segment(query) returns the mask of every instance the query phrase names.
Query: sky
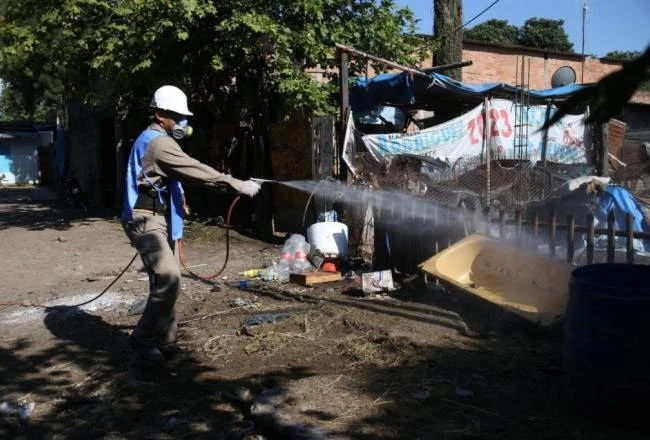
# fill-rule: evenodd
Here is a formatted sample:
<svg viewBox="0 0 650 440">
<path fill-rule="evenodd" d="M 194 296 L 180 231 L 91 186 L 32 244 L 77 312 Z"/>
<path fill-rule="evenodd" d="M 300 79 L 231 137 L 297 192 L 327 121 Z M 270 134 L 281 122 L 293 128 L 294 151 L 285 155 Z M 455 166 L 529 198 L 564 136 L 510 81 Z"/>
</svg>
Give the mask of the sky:
<svg viewBox="0 0 650 440">
<path fill-rule="evenodd" d="M 467 26 L 469 28 L 491 19 L 507 20 L 510 25 L 521 27 L 528 18 L 564 19 L 564 28 L 576 53 L 582 53 L 583 5 L 587 7 L 584 17 L 584 54 L 602 57 L 610 51 L 643 51 L 650 43 L 650 0 L 499 0 L 494 6 Z M 420 33 L 432 34 L 433 24 L 433 0 L 395 0 L 398 6 L 409 7 L 420 21 L 417 28 Z M 496 0 L 462 0 L 463 8 L 463 23 L 468 22 Z"/>
</svg>

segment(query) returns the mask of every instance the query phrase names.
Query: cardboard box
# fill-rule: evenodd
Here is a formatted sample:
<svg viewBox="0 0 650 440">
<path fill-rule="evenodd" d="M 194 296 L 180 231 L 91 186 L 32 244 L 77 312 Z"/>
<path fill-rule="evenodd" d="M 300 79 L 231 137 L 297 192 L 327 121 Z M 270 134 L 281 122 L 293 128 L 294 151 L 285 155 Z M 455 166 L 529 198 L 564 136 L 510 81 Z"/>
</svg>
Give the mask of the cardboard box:
<svg viewBox="0 0 650 440">
<path fill-rule="evenodd" d="M 362 289 L 364 293 L 371 293 L 394 290 L 395 288 L 393 282 L 391 270 L 386 270 L 382 271 L 372 272 L 362 274 Z"/>
</svg>

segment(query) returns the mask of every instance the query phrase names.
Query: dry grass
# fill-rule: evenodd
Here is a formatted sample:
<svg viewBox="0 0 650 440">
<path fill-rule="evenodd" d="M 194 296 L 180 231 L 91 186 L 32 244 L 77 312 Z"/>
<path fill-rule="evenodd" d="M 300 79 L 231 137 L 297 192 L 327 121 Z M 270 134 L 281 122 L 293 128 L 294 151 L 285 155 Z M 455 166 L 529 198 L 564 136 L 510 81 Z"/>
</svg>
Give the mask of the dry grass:
<svg viewBox="0 0 650 440">
<path fill-rule="evenodd" d="M 386 368 L 395 367 L 403 364 L 407 360 L 409 355 L 403 351 L 399 344 L 396 344 L 384 335 L 377 334 L 375 330 L 369 330 L 364 333 L 359 335 L 351 335 L 345 338 L 339 345 L 340 353 L 349 360 L 348 367 L 351 368 L 370 367 L 377 368 Z"/>
</svg>

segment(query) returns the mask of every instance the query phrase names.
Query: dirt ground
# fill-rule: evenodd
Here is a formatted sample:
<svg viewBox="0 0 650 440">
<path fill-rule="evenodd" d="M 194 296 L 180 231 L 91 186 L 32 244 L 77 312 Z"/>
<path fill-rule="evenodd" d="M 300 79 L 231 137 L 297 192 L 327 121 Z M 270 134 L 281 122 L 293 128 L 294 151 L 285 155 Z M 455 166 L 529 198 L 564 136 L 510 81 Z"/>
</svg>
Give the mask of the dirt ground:
<svg viewBox="0 0 650 440">
<path fill-rule="evenodd" d="M 572 439 L 649 438 L 644 424 L 622 424 L 607 417 L 592 418 L 573 405 L 571 388 L 561 366 L 561 332 L 538 329 L 454 291 L 425 283 L 422 275 L 398 280 L 396 291 L 369 297 L 358 294 L 358 281 L 352 278 L 311 288 L 290 283 L 264 282 L 248 290 L 228 287 L 223 281 L 237 279 L 238 271 L 268 265 L 279 253 L 282 241 L 268 243 L 231 230 L 229 263 L 217 283 L 196 280 L 183 271 L 183 292 L 178 303 L 180 344 L 194 355 L 161 371 L 143 371 L 134 361 L 126 339 L 138 318 L 127 313 L 133 303 L 146 297 L 147 282 L 138 260 L 100 299 L 81 307 L 66 307 L 95 297 L 122 271 L 134 254 L 114 213 L 81 211 L 65 206 L 43 188 L 0 188 L 0 251 L 3 260 L 0 287 L 0 438 L 209 439 Z M 188 224 L 185 253 L 192 270 L 205 276 L 221 266 L 225 257 L 225 228 L 196 220 Z"/>
</svg>

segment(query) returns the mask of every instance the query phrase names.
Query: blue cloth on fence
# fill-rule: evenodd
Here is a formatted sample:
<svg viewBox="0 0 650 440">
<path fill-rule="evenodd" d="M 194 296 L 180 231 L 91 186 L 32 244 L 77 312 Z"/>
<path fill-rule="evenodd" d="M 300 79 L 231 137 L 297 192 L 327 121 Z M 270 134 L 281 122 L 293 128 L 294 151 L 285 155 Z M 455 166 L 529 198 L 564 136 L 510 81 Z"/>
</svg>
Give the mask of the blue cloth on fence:
<svg viewBox="0 0 650 440">
<path fill-rule="evenodd" d="M 596 219 L 600 225 L 606 225 L 608 214 L 611 210 L 614 210 L 615 218 L 615 228 L 622 230 L 626 228 L 625 219 L 627 214 L 631 214 L 633 221 L 633 230 L 637 232 L 650 232 L 650 228 L 639 203 L 628 190 L 620 186 L 612 185 L 608 185 L 603 192 L 598 195 L 598 205 L 595 214 Z M 642 246 L 635 245 L 635 249 L 643 251 L 650 251 L 650 240 L 642 240 Z"/>
</svg>

